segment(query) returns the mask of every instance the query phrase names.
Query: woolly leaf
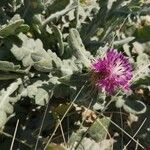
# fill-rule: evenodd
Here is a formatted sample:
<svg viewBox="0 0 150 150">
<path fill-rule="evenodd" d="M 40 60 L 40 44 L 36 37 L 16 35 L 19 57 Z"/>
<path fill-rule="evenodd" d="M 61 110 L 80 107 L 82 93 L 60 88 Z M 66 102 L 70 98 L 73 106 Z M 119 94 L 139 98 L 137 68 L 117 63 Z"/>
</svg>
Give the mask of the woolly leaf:
<svg viewBox="0 0 150 150">
<path fill-rule="evenodd" d="M 50 50 L 46 51 L 48 52 L 44 51 L 43 52 L 41 56 L 36 53 L 31 54 L 31 56 L 34 62 L 34 68 L 38 70 L 38 71 L 49 72 L 54 68 L 59 68 L 61 64 L 61 61 L 59 57 L 57 57 L 57 55 Z"/>
<path fill-rule="evenodd" d="M 149 69 L 150 60 L 148 55 L 144 53 L 140 53 L 142 54 L 138 55 L 137 60 L 136 64 L 135 62 L 136 66 L 136 70 L 135 75 L 137 73 L 137 77 L 133 80 L 136 81 L 138 77 L 139 80 L 141 78 L 145 78 L 145 77 L 150 75 L 150 67 Z M 137 72 L 139 72 L 140 70 L 140 73 Z"/>
<path fill-rule="evenodd" d="M 11 50 L 11 51 L 16 58 L 16 59 L 20 61 L 21 60 L 23 64 L 23 66 L 27 67 L 28 66 L 33 65 L 34 62 L 33 61 L 31 57 L 31 54 L 35 52 L 37 52 L 38 55 L 42 55 L 41 54 L 43 50 L 42 44 L 40 40 L 33 41 L 35 40 L 31 39 L 30 39 L 25 35 L 21 33 L 20 35 L 19 33 L 19 38 L 21 39 L 22 43 L 22 45 L 21 46 L 13 45 L 12 49 Z"/>
<path fill-rule="evenodd" d="M 9 22 L 9 23 L 4 25 L 0 27 L 0 36 L 2 37 L 6 37 L 10 35 L 13 35 L 17 33 L 27 31 L 29 28 L 29 26 L 24 24 L 23 25 L 24 21 L 22 18 L 21 20 L 19 15 L 15 15 Z"/>
<path fill-rule="evenodd" d="M 70 0 L 60 0 L 62 1 L 57 0 L 53 0 L 49 2 L 47 2 L 47 11 L 51 14 L 56 12 L 57 11 L 61 11 L 62 10 L 69 4 Z"/>
<path fill-rule="evenodd" d="M 71 147 L 75 147 L 76 146 L 76 142 L 82 141 L 81 140 L 82 138 L 86 129 L 84 128 L 80 128 L 82 129 L 77 130 L 77 132 L 73 132 L 69 140 L 69 146 Z"/>
<path fill-rule="evenodd" d="M 0 96 L 0 110 L 1 114 L 0 129 L 4 124 L 5 126 L 5 124 L 7 120 L 7 116 L 8 114 L 12 114 L 13 112 L 13 107 L 11 103 L 10 105 L 11 100 L 12 100 L 10 96 L 11 94 L 15 92 L 18 88 L 21 83 L 22 85 L 22 83 L 21 79 L 18 79 L 18 80 L 10 85 L 6 90 L 7 91 L 3 90 L 1 91 Z M 13 103 L 18 100 L 20 99 L 20 96 L 19 95 L 17 96 L 13 99 L 14 102 Z M 15 101 L 14 100 L 15 98 Z"/>
<path fill-rule="evenodd" d="M 86 51 L 81 39 L 79 34 L 77 30 L 75 29 L 70 29 L 69 36 L 68 38 L 70 47 L 73 49 L 74 54 L 77 59 L 81 61 L 84 66 L 88 68 L 90 67 L 90 61 L 88 57 L 91 57 L 91 55 Z"/>
<path fill-rule="evenodd" d="M 21 76 L 18 74 L 14 74 L 4 73 L 0 73 L 0 80 L 6 80 L 17 79 L 17 78 Z"/>
<path fill-rule="evenodd" d="M 5 112 L 0 110 L 0 118 L 1 116 L 0 123 L 0 128 L 4 126 L 7 120 L 7 114 Z"/>
<path fill-rule="evenodd" d="M 97 111 L 98 110 L 103 110 L 105 108 L 105 104 L 106 94 L 105 92 L 101 93 L 98 93 L 97 96 L 97 100 L 95 104 L 93 105 L 93 109 Z"/>
<path fill-rule="evenodd" d="M 117 97 L 116 103 L 116 107 L 119 108 L 120 108 L 124 105 L 125 101 L 122 97 L 123 96 L 118 96 L 120 97 Z"/>
<path fill-rule="evenodd" d="M 140 114 L 145 113 L 146 109 L 146 105 L 141 101 L 139 101 L 128 99 L 130 100 L 126 100 L 123 106 L 123 108 L 126 112 L 134 114 Z"/>
<path fill-rule="evenodd" d="M 58 6 L 56 2 L 55 4 L 56 1 L 57 3 L 57 0 L 54 0 L 54 1 L 54 6 L 56 4 L 57 9 L 58 7 L 58 10 L 65 6 L 66 6 L 64 9 L 63 9 L 59 11 L 55 10 L 55 12 L 48 17 L 44 22 L 43 20 L 42 27 L 46 26 L 46 24 L 56 19 L 58 19 L 69 12 L 70 11 L 76 8 L 77 7 L 76 2 L 77 1 L 73 1 L 71 0 L 69 1 L 69 5 L 68 3 L 68 0 L 66 1 L 62 1 L 61 0 L 62 3 L 59 2 L 59 4 Z M 50 12 L 52 10 L 53 12 L 53 8 L 51 8 L 51 1 L 49 7 L 50 5 Z M 68 5 L 65 4 L 67 3 L 65 2 L 67 2 Z"/>
<path fill-rule="evenodd" d="M 58 47 L 59 45 L 59 52 L 60 56 L 62 56 L 64 52 L 64 46 L 62 34 L 58 27 L 54 25 L 52 26 L 53 28 L 53 30 L 59 44 Z"/>
<path fill-rule="evenodd" d="M 20 69 L 20 65 L 15 65 L 11 62 L 5 61 L 0 61 L 0 70 L 5 71 L 15 71 Z"/>
<path fill-rule="evenodd" d="M 30 84 L 27 88 L 27 94 L 30 98 L 34 99 L 36 104 L 39 105 L 43 106 L 48 103 L 48 101 L 50 98 L 51 89 L 49 86 L 49 93 L 43 88 L 47 85 L 49 84 L 45 81 L 42 81 L 40 80 L 36 82 L 31 85 Z"/>
<path fill-rule="evenodd" d="M 73 58 L 63 60 L 61 64 L 60 71 L 61 69 L 62 75 L 63 76 L 72 75 L 74 73 L 81 72 L 83 67 L 82 66 L 76 59 L 77 58 L 71 57 Z"/>
<path fill-rule="evenodd" d="M 34 66 L 34 68 L 40 71 L 47 72 L 48 72 L 54 67 L 59 67 L 60 65 L 61 60 L 58 58 L 56 54 L 49 50 L 47 52 L 43 49 L 43 45 L 41 41 L 38 39 L 34 41 L 34 40 L 29 38 L 25 35 L 21 33 L 20 35 L 19 33 L 19 37 L 22 41 L 22 46 L 20 47 L 14 44 L 11 50 L 11 51 L 16 58 L 17 60 L 22 61 L 23 66 L 26 67 L 30 66 Z"/>
<path fill-rule="evenodd" d="M 89 127 L 88 133 L 92 139 L 94 139 L 96 142 L 101 141 L 105 138 L 107 134 L 106 130 L 108 127 L 110 123 L 108 118 L 102 117 L 104 118 L 99 118 L 94 122 L 90 128 Z"/>
</svg>

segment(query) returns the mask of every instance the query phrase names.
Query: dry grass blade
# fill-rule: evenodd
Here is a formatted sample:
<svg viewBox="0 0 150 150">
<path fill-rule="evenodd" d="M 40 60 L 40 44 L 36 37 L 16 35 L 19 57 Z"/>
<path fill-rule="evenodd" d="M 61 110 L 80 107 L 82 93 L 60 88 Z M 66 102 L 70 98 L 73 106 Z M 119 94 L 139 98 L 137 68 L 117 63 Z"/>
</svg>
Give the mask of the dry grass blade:
<svg viewBox="0 0 150 150">
<path fill-rule="evenodd" d="M 92 103 L 93 99 L 92 99 L 89 104 L 85 112 L 86 113 L 90 107 Z M 84 118 L 81 123 L 79 128 L 83 128 L 82 127 L 86 119 Z M 82 139 L 78 142 L 78 145 L 77 146 L 80 144 Z M 82 138 L 85 137 L 84 135 Z M 95 122 L 94 120 L 93 124 Z M 73 149 L 71 148 L 70 148 L 71 150 Z M 72 145 L 74 145 L 73 143 Z M 95 120 L 96 120 L 96 119 L 95 118 Z"/>
<path fill-rule="evenodd" d="M 98 122 L 100 125 L 101 125 L 108 135 L 110 139 L 112 138 L 108 130 L 100 121 L 99 119 Z M 113 150 L 113 145 L 112 143 L 111 149 Z"/>
<path fill-rule="evenodd" d="M 140 130 L 145 123 L 147 119 L 148 118 L 145 118 L 141 125 L 133 136 L 133 138 L 137 135 Z M 129 145 L 132 140 L 132 139 L 125 145 L 123 150 L 126 150 L 127 146 Z"/>
<path fill-rule="evenodd" d="M 67 146 L 67 145 L 64 133 L 62 125 L 60 121 L 60 119 L 57 121 L 59 122 L 62 135 L 64 142 L 65 146 Z"/>
<path fill-rule="evenodd" d="M 52 139 L 55 134 L 55 133 L 57 130 L 60 124 L 64 119 L 69 111 L 76 100 L 81 92 L 85 86 L 86 82 L 85 83 L 80 89 L 76 96 L 71 103 L 67 110 L 62 117 L 60 121 L 56 126 L 55 129 L 52 134 L 45 147 L 44 146 L 44 150 L 46 150 L 47 146 L 48 146 Z"/>
<path fill-rule="evenodd" d="M 123 147 L 124 140 L 123 137 L 124 135 L 122 131 L 121 134 L 121 150 Z M 121 111 L 121 107 L 120 109 L 120 118 L 121 124 L 121 128 L 123 128 L 123 119 Z"/>
<path fill-rule="evenodd" d="M 16 125 L 13 137 L 11 145 L 10 150 L 13 150 L 13 147 L 16 135 L 19 123 L 19 119 L 18 118 Z"/>
<path fill-rule="evenodd" d="M 20 140 L 17 138 L 15 138 L 15 141 L 19 142 L 19 143 L 24 145 L 30 149 L 32 148 L 32 146 L 26 143 L 25 142 L 25 141 Z M 4 135 L 9 138 L 13 138 L 13 136 L 5 132 L 1 131 L 0 132 L 0 133 Z"/>
<path fill-rule="evenodd" d="M 36 150 L 38 146 L 39 138 L 42 131 L 42 130 L 44 123 L 47 112 L 49 104 L 49 101 L 46 106 L 46 107 L 43 117 L 42 121 L 39 132 L 35 146 L 34 150 Z M 51 92 L 51 94 L 52 94 L 52 93 Z M 50 95 L 50 97 L 51 97 L 51 96 Z"/>
<path fill-rule="evenodd" d="M 144 149 L 143 145 L 142 145 L 129 134 L 124 130 L 120 127 L 114 122 L 110 119 L 107 118 L 109 121 L 119 129 L 129 137 L 137 144 L 143 149 Z M 105 117 L 102 113 L 101 115 L 104 117 Z"/>
</svg>

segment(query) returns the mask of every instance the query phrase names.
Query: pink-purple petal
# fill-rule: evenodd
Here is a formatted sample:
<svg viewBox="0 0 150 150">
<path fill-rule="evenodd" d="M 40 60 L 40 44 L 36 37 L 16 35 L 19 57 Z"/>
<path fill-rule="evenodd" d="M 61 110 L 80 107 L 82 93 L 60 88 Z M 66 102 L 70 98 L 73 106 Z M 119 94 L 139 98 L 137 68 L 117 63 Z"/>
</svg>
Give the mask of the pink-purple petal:
<svg viewBox="0 0 150 150">
<path fill-rule="evenodd" d="M 129 80 L 131 80 L 132 76 L 132 67 L 130 63 L 129 62 L 128 58 L 127 58 L 122 54 L 124 53 L 119 52 L 118 53 L 116 49 L 109 49 L 106 53 L 106 54 L 103 58 L 99 58 L 94 61 L 91 66 L 92 72 L 99 75 L 98 79 L 96 81 L 96 86 L 104 90 L 110 94 L 116 90 L 117 88 L 121 88 L 125 90 L 129 89 Z"/>
</svg>

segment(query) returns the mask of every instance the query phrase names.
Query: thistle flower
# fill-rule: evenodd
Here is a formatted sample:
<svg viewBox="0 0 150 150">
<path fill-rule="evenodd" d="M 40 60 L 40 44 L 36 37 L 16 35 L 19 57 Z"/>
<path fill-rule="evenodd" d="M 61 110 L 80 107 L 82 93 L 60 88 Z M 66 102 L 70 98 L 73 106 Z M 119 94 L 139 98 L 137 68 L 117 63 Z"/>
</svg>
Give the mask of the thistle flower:
<svg viewBox="0 0 150 150">
<path fill-rule="evenodd" d="M 124 53 L 119 52 L 118 53 L 116 49 L 109 49 L 103 58 L 99 58 L 94 61 L 91 66 L 92 74 L 92 81 L 94 78 L 94 83 L 100 88 L 110 94 L 112 94 L 117 88 L 121 88 L 125 90 L 129 90 L 129 85 L 130 87 L 129 81 L 132 77 L 132 67 L 128 60 L 123 54 Z"/>
</svg>

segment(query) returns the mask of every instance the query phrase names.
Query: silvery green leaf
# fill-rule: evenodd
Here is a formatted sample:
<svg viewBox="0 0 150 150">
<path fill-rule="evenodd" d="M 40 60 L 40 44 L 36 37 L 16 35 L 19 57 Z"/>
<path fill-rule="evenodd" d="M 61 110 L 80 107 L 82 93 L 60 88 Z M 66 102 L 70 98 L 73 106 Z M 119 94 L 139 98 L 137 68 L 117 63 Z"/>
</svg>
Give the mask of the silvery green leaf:
<svg viewBox="0 0 150 150">
<path fill-rule="evenodd" d="M 57 11 L 49 16 L 49 17 L 44 20 L 42 24 L 42 27 L 46 26 L 49 22 L 51 22 L 56 19 L 58 19 L 62 16 L 66 14 L 70 11 L 76 8 L 77 6 L 76 1 L 70 0 L 68 5 L 68 1 L 69 0 L 65 1 L 62 2 L 63 5 L 66 4 L 67 1 L 68 6 L 67 4 L 66 7 L 63 9 L 59 11 Z M 61 7 L 60 2 L 58 6 L 56 2 L 56 6 L 59 10 L 59 7 Z"/>
<path fill-rule="evenodd" d="M 45 51 L 44 53 L 44 50 L 42 55 L 38 55 L 37 53 L 33 53 L 31 56 L 34 62 L 34 65 L 33 65 L 36 70 L 44 72 L 49 72 L 53 69 L 56 68 L 56 69 L 60 68 L 61 62 L 60 58 L 55 54 L 57 53 L 55 53 L 50 50 L 46 51 L 48 52 Z"/>
<path fill-rule="evenodd" d="M 49 95 L 47 91 L 42 88 L 38 88 L 37 90 L 37 94 L 35 96 L 35 102 L 38 106 L 39 105 L 43 106 L 48 103 L 49 97 Z"/>
<path fill-rule="evenodd" d="M 69 4 L 71 0 L 61 0 L 63 1 L 55 0 L 49 0 L 51 1 L 47 1 L 46 5 L 47 9 L 46 11 L 52 14 L 52 13 L 56 13 L 57 11 L 61 11 L 62 10 Z"/>
<path fill-rule="evenodd" d="M 20 65 L 15 65 L 11 62 L 5 61 L 0 61 L 0 70 L 5 71 L 15 71 L 20 69 Z"/>
<path fill-rule="evenodd" d="M 0 73 L 0 80 L 10 80 L 19 78 L 21 76 L 19 74 L 15 74 L 5 73 Z"/>
<path fill-rule="evenodd" d="M 82 70 L 82 65 L 80 66 L 76 59 L 77 58 L 71 57 L 73 58 L 67 59 L 62 60 L 61 66 L 60 69 L 62 73 L 62 76 L 71 75 L 74 73 L 79 72 L 83 71 Z"/>
<path fill-rule="evenodd" d="M 51 91 L 53 87 L 53 85 L 50 85 L 50 87 L 48 81 L 43 81 L 39 80 L 37 81 L 31 85 L 30 84 L 27 88 L 27 93 L 28 97 L 29 97 L 35 101 L 35 104 L 43 106 L 48 103 L 49 99 L 50 99 L 51 93 L 53 91 Z M 48 90 L 45 90 L 46 86 L 48 87 Z M 52 78 L 50 82 L 52 83 L 53 82 Z"/>
<path fill-rule="evenodd" d="M 10 19 L 8 23 L 1 26 L 0 29 L 0 37 L 6 37 L 10 35 L 14 35 L 20 33 L 20 32 L 24 32 L 25 30 L 25 32 L 29 30 L 29 26 L 25 24 L 24 25 L 24 20 L 20 18 L 20 15 L 16 14 L 17 15 L 13 15 L 15 16 Z"/>
<path fill-rule="evenodd" d="M 97 99 L 95 104 L 93 105 L 93 109 L 97 111 L 98 110 L 103 110 L 105 107 L 106 100 L 105 102 L 106 97 L 106 93 L 104 91 L 102 94 L 100 91 L 97 95 Z"/>
<path fill-rule="evenodd" d="M 137 60 L 135 64 L 136 66 L 135 74 L 137 74 L 135 78 L 132 80 L 136 81 L 136 80 L 141 78 L 145 78 L 145 77 L 150 75 L 150 67 L 149 69 L 150 64 L 150 60 L 149 56 L 145 53 L 141 53 L 141 54 L 137 56 Z"/>
<path fill-rule="evenodd" d="M 10 99 L 11 94 L 15 92 L 22 83 L 21 79 L 19 78 L 16 82 L 12 83 L 6 90 L 1 90 L 0 97 L 0 110 L 1 114 L 0 129 L 4 124 L 5 126 L 5 124 L 7 120 L 7 116 L 8 114 L 12 114 L 14 110 L 14 106 L 13 108 L 12 104 L 10 104 L 11 98 Z M 19 100 L 20 97 L 17 96 L 15 99 L 17 100 L 15 101 Z"/>
<path fill-rule="evenodd" d="M 7 116 L 6 112 L 0 110 L 0 119 L 1 117 L 0 122 L 0 128 L 4 126 L 7 120 Z"/>
<path fill-rule="evenodd" d="M 123 96 L 118 96 L 116 100 L 116 107 L 119 108 L 120 108 L 124 105 L 125 101 L 122 97 Z"/>
<path fill-rule="evenodd" d="M 13 48 L 12 46 L 11 51 L 16 58 L 17 60 L 22 61 L 23 66 L 26 67 L 30 66 L 34 66 L 34 68 L 40 71 L 46 72 L 50 72 L 53 67 L 59 67 L 61 63 L 61 61 L 57 56 L 57 55 L 50 50 L 47 51 L 47 52 L 43 49 L 43 45 L 41 41 L 39 39 L 35 40 L 29 38 L 25 35 L 21 33 L 20 35 L 19 33 L 19 37 L 22 41 L 22 46 L 13 45 Z"/>
<path fill-rule="evenodd" d="M 7 25 L 6 24 L 1 27 L 0 30 L 0 36 L 3 37 L 7 37 L 7 36 L 15 34 L 15 32 L 16 32 L 18 27 L 22 25 L 24 22 L 24 21 L 25 20 L 22 19 L 18 20 L 14 22 L 10 23 Z"/>
<path fill-rule="evenodd" d="M 117 46 L 120 45 L 126 44 L 134 40 L 136 38 L 134 37 L 127 37 L 127 38 L 116 41 L 114 41 L 113 45 Z"/>
<path fill-rule="evenodd" d="M 92 139 L 93 139 L 97 142 L 101 141 L 105 138 L 107 134 L 106 130 L 104 130 L 106 129 L 107 129 L 110 123 L 109 119 L 105 117 L 101 118 L 99 118 L 94 122 L 90 128 L 89 127 L 88 133 Z M 103 126 L 106 128 L 104 129 Z"/>
<path fill-rule="evenodd" d="M 123 106 L 123 108 L 126 112 L 134 114 L 140 114 L 145 113 L 147 108 L 145 104 L 141 101 L 139 101 L 128 99 L 130 100 L 126 100 Z"/>
<path fill-rule="evenodd" d="M 58 41 L 59 51 L 60 56 L 62 56 L 64 52 L 64 47 L 63 38 L 62 34 L 60 30 L 57 26 L 53 25 L 52 27 L 55 35 Z"/>
<path fill-rule="evenodd" d="M 108 0 L 107 9 L 110 10 L 113 4 L 116 0 Z"/>
<path fill-rule="evenodd" d="M 16 58 L 18 60 L 23 62 L 23 66 L 27 67 L 28 66 L 33 65 L 34 62 L 33 61 L 31 57 L 31 54 L 35 52 L 37 52 L 37 54 L 41 55 L 41 52 L 43 49 L 41 41 L 39 40 L 34 41 L 33 39 L 30 39 L 25 35 L 21 33 L 19 35 L 20 40 L 21 38 L 22 44 L 21 46 L 13 45 L 12 49 L 11 50 L 11 51 Z"/>
<path fill-rule="evenodd" d="M 74 149 L 77 144 L 82 138 L 82 137 L 84 134 L 86 130 L 86 129 L 87 128 L 83 127 L 80 129 L 76 131 L 78 132 L 73 132 L 70 137 L 69 142 L 69 146 L 72 150 L 73 147 Z"/>
<path fill-rule="evenodd" d="M 76 58 L 81 61 L 84 66 L 88 68 L 90 67 L 90 62 L 89 58 L 90 59 L 89 57 L 93 57 L 88 53 L 90 52 L 87 52 L 84 46 L 80 37 L 80 36 L 79 32 L 75 29 L 70 29 L 69 35 L 68 39 L 70 47 L 73 49 L 73 52 Z"/>
</svg>

